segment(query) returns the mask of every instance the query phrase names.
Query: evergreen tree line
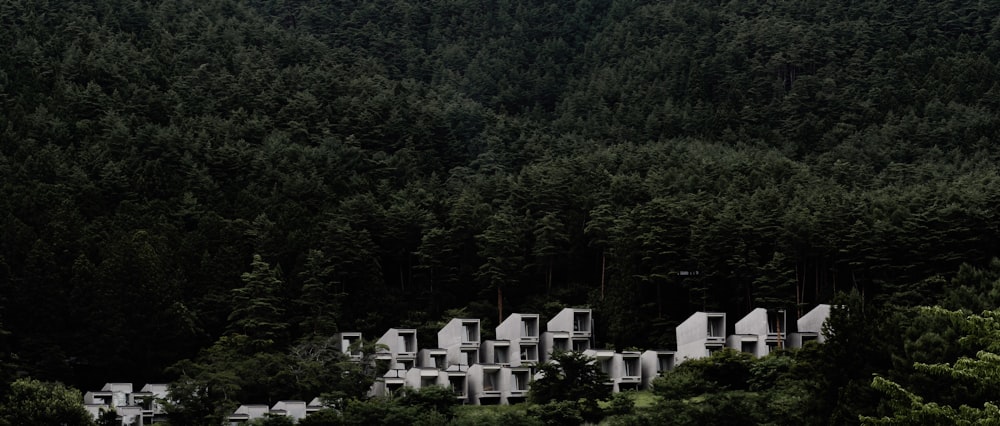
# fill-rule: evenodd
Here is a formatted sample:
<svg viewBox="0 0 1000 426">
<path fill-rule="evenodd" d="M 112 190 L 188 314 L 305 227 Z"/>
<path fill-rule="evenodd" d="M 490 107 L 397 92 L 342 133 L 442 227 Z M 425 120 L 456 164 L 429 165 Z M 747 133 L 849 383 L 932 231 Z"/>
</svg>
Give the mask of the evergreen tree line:
<svg viewBox="0 0 1000 426">
<path fill-rule="evenodd" d="M 108 381 L 156 382 L 198 375 L 198 365 L 243 354 L 261 364 L 237 368 L 266 375 L 278 355 L 324 351 L 317 339 L 343 329 L 376 335 L 394 325 L 420 328 L 422 344 L 433 345 L 437 322 L 456 312 L 481 319 L 488 335 L 503 311 L 553 314 L 568 304 L 594 307 L 598 342 L 620 348 L 670 346 L 674 326 L 695 310 L 722 310 L 737 318 L 757 306 L 804 309 L 855 288 L 869 304 L 909 306 L 938 303 L 962 263 L 985 266 L 997 252 L 998 177 L 992 144 L 1000 128 L 1000 3 L 965 1 L 869 1 L 815 4 L 781 1 L 734 1 L 710 5 L 693 1 L 307 1 L 217 0 L 158 2 L 5 1 L 0 8 L 0 121 L 0 360 L 4 382 L 20 375 L 60 380 L 87 390 Z M 239 387 L 255 398 L 279 389 L 248 382 Z"/>
</svg>

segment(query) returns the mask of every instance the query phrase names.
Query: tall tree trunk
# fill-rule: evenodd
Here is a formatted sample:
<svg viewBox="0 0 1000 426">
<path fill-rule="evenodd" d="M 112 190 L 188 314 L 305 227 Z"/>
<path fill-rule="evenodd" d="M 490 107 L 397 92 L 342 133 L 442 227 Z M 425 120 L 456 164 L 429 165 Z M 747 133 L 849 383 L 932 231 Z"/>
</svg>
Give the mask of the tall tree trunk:
<svg viewBox="0 0 1000 426">
<path fill-rule="evenodd" d="M 503 322 L 503 308 L 502 291 L 502 287 L 498 285 L 497 289 L 497 293 L 498 315 L 498 324 Z"/>
</svg>

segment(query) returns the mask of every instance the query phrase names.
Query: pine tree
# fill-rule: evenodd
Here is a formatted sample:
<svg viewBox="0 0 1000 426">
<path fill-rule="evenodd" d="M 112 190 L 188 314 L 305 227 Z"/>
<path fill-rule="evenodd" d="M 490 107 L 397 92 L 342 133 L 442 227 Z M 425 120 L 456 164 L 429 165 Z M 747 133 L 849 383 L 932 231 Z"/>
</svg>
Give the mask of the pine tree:
<svg viewBox="0 0 1000 426">
<path fill-rule="evenodd" d="M 285 321 L 281 295 L 284 285 L 278 276 L 278 271 L 271 269 L 270 265 L 263 260 L 260 255 L 254 255 L 251 265 L 251 271 L 242 275 L 245 286 L 232 290 L 232 299 L 233 309 L 228 317 L 229 325 L 228 331 L 232 334 L 243 335 L 249 337 L 251 345 L 262 348 L 270 347 L 285 337 L 288 325 Z"/>
</svg>

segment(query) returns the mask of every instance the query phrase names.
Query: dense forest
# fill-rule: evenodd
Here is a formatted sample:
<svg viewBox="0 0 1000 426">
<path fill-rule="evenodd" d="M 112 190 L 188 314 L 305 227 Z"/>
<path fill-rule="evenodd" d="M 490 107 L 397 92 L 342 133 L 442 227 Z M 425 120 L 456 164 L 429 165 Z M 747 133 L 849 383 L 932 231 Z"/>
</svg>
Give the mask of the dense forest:
<svg viewBox="0 0 1000 426">
<path fill-rule="evenodd" d="M 670 347 L 675 325 L 696 310 L 722 310 L 736 318 L 756 307 L 783 307 L 797 313 L 849 290 L 870 307 L 935 305 L 950 297 L 981 303 L 978 293 L 963 293 L 954 286 L 959 269 L 980 271 L 1000 252 L 1000 177 L 994 145 L 1000 133 L 1000 2 L 966 0 L 801 2 L 784 0 L 372 1 L 199 0 L 155 1 L 10 0 L 0 7 L 0 151 L 0 379 L 29 376 L 90 389 L 108 381 L 152 382 L 177 380 L 179 361 L 210 357 L 220 344 L 280 352 L 339 330 L 363 331 L 372 339 L 390 326 L 418 327 L 422 344 L 432 344 L 441 320 L 457 313 L 482 319 L 486 334 L 510 311 L 552 315 L 565 305 L 594 308 L 598 346 Z"/>
</svg>

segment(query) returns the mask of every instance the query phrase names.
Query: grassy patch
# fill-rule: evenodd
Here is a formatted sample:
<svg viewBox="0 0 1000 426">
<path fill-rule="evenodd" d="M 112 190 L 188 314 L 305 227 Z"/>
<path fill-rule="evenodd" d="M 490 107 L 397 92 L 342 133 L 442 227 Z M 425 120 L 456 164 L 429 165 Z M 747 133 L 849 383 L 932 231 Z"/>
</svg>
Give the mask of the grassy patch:
<svg viewBox="0 0 1000 426">
<path fill-rule="evenodd" d="M 641 409 L 651 407 L 658 403 L 658 397 L 650 391 L 627 391 L 623 393 L 630 397 L 635 404 L 635 409 Z M 602 401 L 598 403 L 602 409 L 607 409 L 610 403 Z"/>
</svg>

